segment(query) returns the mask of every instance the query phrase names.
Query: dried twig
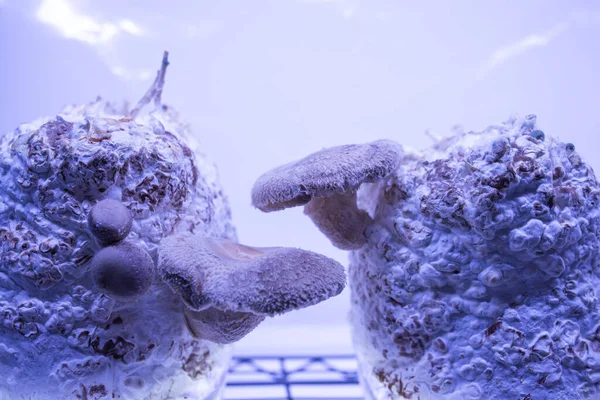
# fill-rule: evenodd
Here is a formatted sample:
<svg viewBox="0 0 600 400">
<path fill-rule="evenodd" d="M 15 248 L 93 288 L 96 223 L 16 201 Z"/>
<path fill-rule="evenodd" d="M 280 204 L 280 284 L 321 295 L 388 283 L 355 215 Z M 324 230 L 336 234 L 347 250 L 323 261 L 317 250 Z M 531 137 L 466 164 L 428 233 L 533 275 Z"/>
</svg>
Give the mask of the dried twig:
<svg viewBox="0 0 600 400">
<path fill-rule="evenodd" d="M 132 110 L 130 113 L 130 118 L 135 118 L 139 113 L 144 106 L 154 100 L 155 107 L 158 108 L 161 106 L 161 97 L 165 79 L 166 69 L 169 64 L 168 57 L 168 51 L 165 51 L 162 59 L 161 68 L 157 71 L 157 75 L 152 85 L 149 89 Z"/>
<path fill-rule="evenodd" d="M 425 131 L 425 135 L 429 137 L 435 144 L 439 143 L 441 140 L 442 139 L 438 136 L 434 134 L 428 129 L 426 130 Z"/>
</svg>

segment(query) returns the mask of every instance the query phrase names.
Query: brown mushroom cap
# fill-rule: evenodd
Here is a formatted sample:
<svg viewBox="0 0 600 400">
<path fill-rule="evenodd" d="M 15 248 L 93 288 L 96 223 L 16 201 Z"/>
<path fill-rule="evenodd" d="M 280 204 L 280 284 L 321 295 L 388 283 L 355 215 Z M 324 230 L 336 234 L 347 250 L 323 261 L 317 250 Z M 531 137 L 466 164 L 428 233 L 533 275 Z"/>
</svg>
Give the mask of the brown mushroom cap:
<svg viewBox="0 0 600 400">
<path fill-rule="evenodd" d="M 121 242 L 114 245 L 103 248 L 97 253 L 93 257 L 90 264 L 91 275 L 95 284 L 100 291 L 116 299 L 125 300 L 138 297 L 146 293 L 150 287 L 155 276 L 155 267 L 151 257 L 145 250 L 134 244 L 127 242 Z"/>
<path fill-rule="evenodd" d="M 384 178 L 399 168 L 403 153 L 402 147 L 394 141 L 381 140 L 365 144 L 339 146 L 320 151 L 302 159 L 277 168 L 261 176 L 254 185 L 252 192 L 252 204 L 266 213 L 305 204 L 305 212 L 336 247 L 346 250 L 358 249 L 363 246 L 366 240 L 364 232 L 371 219 L 365 211 L 359 209 L 356 203 L 356 192 L 362 183 L 374 182 Z"/>
<path fill-rule="evenodd" d="M 111 199 L 104 199 L 95 204 L 91 209 L 88 218 L 89 228 L 101 244 L 106 245 L 118 242 L 126 238 L 130 231 L 132 226 L 132 215 L 129 209 L 119 201 Z"/>
<path fill-rule="evenodd" d="M 224 310 L 272 316 L 316 304 L 341 292 L 345 285 L 345 274 L 342 266 L 330 258 L 308 251 L 292 248 L 275 247 L 271 248 L 257 248 L 241 245 L 225 239 L 210 238 L 187 234 L 178 234 L 163 239 L 159 248 L 159 272 L 164 280 L 173 290 L 181 295 L 184 302 L 191 308 L 199 311 L 212 307 Z"/>
<path fill-rule="evenodd" d="M 262 175 L 256 182 L 252 190 L 252 204 L 264 212 L 278 211 L 287 208 L 306 204 L 313 198 L 326 198 L 338 193 L 356 191 L 362 183 L 374 182 L 384 178 L 399 167 L 403 152 L 402 147 L 396 142 L 389 140 L 380 140 L 369 143 L 346 145 L 329 148 L 312 154 L 302 159 L 276 168 Z"/>
</svg>

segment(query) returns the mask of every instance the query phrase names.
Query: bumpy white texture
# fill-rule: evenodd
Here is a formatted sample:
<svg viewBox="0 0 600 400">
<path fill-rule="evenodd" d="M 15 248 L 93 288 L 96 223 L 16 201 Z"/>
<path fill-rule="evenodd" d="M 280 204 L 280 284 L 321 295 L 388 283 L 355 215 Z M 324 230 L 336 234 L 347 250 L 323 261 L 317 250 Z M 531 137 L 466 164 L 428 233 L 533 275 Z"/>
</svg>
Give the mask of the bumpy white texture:
<svg viewBox="0 0 600 400">
<path fill-rule="evenodd" d="M 137 300 L 114 300 L 100 293 L 93 285 L 89 270 L 89 261 L 100 248 L 87 225 L 88 210 L 99 200 L 109 198 L 120 201 L 131 210 L 134 221 L 127 241 L 146 249 L 156 261 L 156 247 L 163 237 L 179 232 L 189 232 L 235 240 L 228 206 L 216 178 L 216 170 L 206 157 L 187 146 L 187 127 L 179 122 L 176 114 L 166 106 L 150 114 L 131 119 L 125 111 L 100 100 L 91 104 L 69 107 L 56 117 L 37 120 L 3 136 L 0 140 L 0 396 L 12 400 L 81 399 L 205 399 L 219 388 L 230 354 L 229 348 L 196 339 L 187 330 L 181 299 L 157 278 L 147 293 Z"/>
<path fill-rule="evenodd" d="M 598 246 L 600 192 L 593 170 L 584 163 L 574 147 L 547 134 L 542 141 L 533 115 L 490 127 L 482 132 L 460 132 L 421 154 L 408 154 L 395 175 L 359 190 L 359 204 L 370 212 L 375 221 L 367 229 L 367 245 L 351 254 L 349 278 L 352 291 L 352 321 L 355 340 L 364 380 L 375 399 L 476 399 L 563 400 L 600 398 L 600 317 L 596 292 L 600 286 Z"/>
</svg>

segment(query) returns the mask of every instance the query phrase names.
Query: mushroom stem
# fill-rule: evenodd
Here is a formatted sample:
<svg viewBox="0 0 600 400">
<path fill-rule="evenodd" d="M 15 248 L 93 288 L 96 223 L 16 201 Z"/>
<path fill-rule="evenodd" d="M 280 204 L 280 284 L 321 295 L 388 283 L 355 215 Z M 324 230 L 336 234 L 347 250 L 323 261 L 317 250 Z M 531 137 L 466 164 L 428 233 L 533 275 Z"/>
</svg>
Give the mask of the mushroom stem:
<svg viewBox="0 0 600 400">
<path fill-rule="evenodd" d="M 168 51 L 164 51 L 161 66 L 153 83 L 146 93 L 139 101 L 135 107 L 130 113 L 130 117 L 133 118 L 137 117 L 142 108 L 152 100 L 154 100 L 155 108 L 159 108 L 161 104 L 161 100 L 162 92 L 165 80 L 166 70 L 169 64 L 168 57 Z"/>
<path fill-rule="evenodd" d="M 196 338 L 210 341 L 221 344 L 228 344 L 236 342 L 248 334 L 264 320 L 265 316 L 255 314 L 247 312 L 223 311 L 210 306 L 207 310 L 196 311 L 184 306 L 184 315 L 189 332 Z"/>
<path fill-rule="evenodd" d="M 344 250 L 355 250 L 360 248 L 365 244 L 366 240 L 364 233 L 366 227 L 372 220 L 366 211 L 359 209 L 357 205 L 357 197 L 355 191 L 344 193 L 337 193 L 330 197 L 314 198 L 305 206 L 304 213 L 309 216 L 322 233 L 326 235 L 331 241 L 334 246 Z"/>
</svg>

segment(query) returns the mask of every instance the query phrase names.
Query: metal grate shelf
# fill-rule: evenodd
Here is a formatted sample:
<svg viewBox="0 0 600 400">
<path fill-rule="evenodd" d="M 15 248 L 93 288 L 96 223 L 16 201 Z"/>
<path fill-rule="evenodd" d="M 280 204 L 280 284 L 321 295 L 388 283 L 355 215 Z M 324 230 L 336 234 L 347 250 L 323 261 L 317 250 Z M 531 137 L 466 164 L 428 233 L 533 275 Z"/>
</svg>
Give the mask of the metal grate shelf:
<svg viewBox="0 0 600 400">
<path fill-rule="evenodd" d="M 321 399 L 336 400 L 360 400 L 364 398 L 358 382 L 357 367 L 356 359 L 350 355 L 310 355 L 304 356 L 295 355 L 291 356 L 238 356 L 233 358 L 229 371 L 224 400 L 317 400 Z"/>
</svg>

